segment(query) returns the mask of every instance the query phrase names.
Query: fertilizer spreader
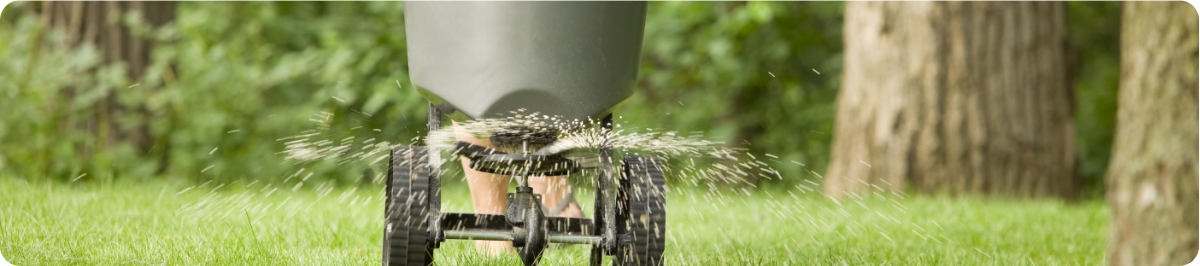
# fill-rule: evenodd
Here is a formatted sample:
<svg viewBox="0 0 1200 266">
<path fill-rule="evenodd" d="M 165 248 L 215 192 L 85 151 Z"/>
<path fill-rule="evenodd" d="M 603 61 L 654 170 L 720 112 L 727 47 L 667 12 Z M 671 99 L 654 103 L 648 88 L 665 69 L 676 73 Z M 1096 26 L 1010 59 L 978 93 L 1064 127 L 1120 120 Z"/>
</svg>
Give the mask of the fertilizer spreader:
<svg viewBox="0 0 1200 266">
<path fill-rule="evenodd" d="M 591 265 L 600 265 L 603 255 L 611 255 L 615 265 L 662 265 L 665 242 L 665 184 L 661 158 L 628 155 L 615 164 L 612 146 L 603 146 L 594 151 L 600 160 L 586 162 L 551 148 L 504 150 L 459 142 L 452 149 L 429 146 L 397 146 L 392 149 L 387 179 L 383 255 L 383 265 L 430 265 L 441 243 L 451 239 L 512 241 L 525 265 L 537 265 L 549 243 L 590 245 Z M 428 131 L 439 130 L 443 114 L 458 121 L 498 118 L 518 109 L 573 120 L 598 120 L 603 133 L 612 132 L 612 110 L 631 95 L 637 76 L 646 6 L 645 2 L 406 2 L 405 10 L 410 77 L 415 88 L 429 101 Z M 515 191 L 507 194 L 507 210 L 502 214 L 452 213 L 441 211 L 441 155 L 442 151 L 469 158 L 472 170 L 512 176 L 518 183 Z M 594 170 L 595 197 L 593 218 L 550 217 L 540 198 L 528 184 L 528 177 L 577 173 L 589 168 Z M 561 132 L 549 127 L 517 126 L 498 130 L 486 137 L 496 146 L 552 147 Z"/>
</svg>

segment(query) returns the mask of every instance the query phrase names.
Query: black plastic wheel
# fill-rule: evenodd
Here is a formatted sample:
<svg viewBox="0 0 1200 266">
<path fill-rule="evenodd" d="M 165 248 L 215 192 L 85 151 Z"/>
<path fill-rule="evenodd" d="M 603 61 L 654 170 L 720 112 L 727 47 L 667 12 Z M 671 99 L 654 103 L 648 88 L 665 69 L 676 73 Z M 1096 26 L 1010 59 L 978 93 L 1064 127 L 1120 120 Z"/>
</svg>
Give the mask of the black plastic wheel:
<svg viewBox="0 0 1200 266">
<path fill-rule="evenodd" d="M 392 149 L 387 184 L 387 200 L 385 204 L 385 220 L 383 244 L 383 265 L 388 266 L 399 265 L 412 266 L 432 264 L 433 247 L 429 238 L 429 207 L 429 179 L 432 170 L 428 162 L 428 151 L 426 147 L 414 146 L 397 146 Z"/>
<path fill-rule="evenodd" d="M 617 255 L 614 259 L 614 265 L 663 265 L 664 253 L 666 241 L 666 201 L 665 178 L 662 171 L 664 161 L 660 158 L 654 157 L 626 156 L 623 161 L 623 177 L 620 181 L 618 192 L 618 232 L 622 237 L 619 243 Z"/>
</svg>

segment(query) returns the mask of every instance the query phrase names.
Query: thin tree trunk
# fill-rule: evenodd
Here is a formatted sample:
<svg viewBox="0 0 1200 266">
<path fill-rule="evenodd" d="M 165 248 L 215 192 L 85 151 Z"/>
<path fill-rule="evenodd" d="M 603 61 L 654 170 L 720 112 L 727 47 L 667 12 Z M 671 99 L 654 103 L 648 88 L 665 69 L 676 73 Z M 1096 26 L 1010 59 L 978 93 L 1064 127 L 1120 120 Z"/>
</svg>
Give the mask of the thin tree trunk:
<svg viewBox="0 0 1200 266">
<path fill-rule="evenodd" d="M 1181 265 L 1192 261 L 1198 250 L 1198 176 L 1197 165 L 1198 129 L 1200 117 L 1197 98 L 1200 45 L 1197 34 L 1199 21 L 1195 8 L 1185 2 L 1125 2 L 1121 42 L 1122 70 L 1116 128 L 1111 159 L 1107 173 L 1108 201 L 1113 211 L 1107 260 L 1110 265 L 1150 266 L 1159 265 Z"/>
<path fill-rule="evenodd" d="M 847 2 L 845 14 L 845 71 L 839 97 L 831 163 L 824 189 L 831 194 L 883 192 L 909 186 L 920 192 L 977 193 L 1028 196 L 1075 196 L 1080 184 L 1075 174 L 1072 112 L 1073 97 L 1065 68 L 1065 8 L 1062 2 Z"/>
<path fill-rule="evenodd" d="M 135 83 L 141 78 L 151 63 L 152 42 L 134 35 L 123 22 L 126 13 L 133 12 L 139 14 L 144 22 L 154 28 L 175 20 L 175 2 L 58 2 L 48 1 L 42 3 L 41 12 L 45 23 L 66 33 L 65 45 L 76 46 L 87 44 L 94 45 L 102 55 L 102 65 L 123 64 L 130 80 Z M 118 113 L 143 114 L 147 111 L 140 107 L 122 107 L 116 101 L 116 94 L 128 87 L 119 87 L 93 106 L 94 117 L 82 118 L 85 129 L 97 135 L 95 147 L 84 147 L 85 154 L 92 149 L 103 149 L 118 141 L 129 141 L 142 148 L 148 148 L 153 141 L 145 125 L 138 125 L 131 128 L 123 128 L 114 120 Z M 68 88 L 66 91 L 68 99 L 73 97 L 74 89 Z M 77 118 L 67 118 L 67 123 L 73 127 Z"/>
</svg>

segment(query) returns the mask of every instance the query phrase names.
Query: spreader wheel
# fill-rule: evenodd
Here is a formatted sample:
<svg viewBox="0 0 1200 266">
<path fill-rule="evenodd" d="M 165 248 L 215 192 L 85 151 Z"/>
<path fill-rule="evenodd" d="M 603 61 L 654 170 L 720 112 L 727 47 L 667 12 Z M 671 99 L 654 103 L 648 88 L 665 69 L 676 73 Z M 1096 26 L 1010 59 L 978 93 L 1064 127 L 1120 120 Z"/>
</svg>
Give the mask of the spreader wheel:
<svg viewBox="0 0 1200 266">
<path fill-rule="evenodd" d="M 663 159 L 654 157 L 626 156 L 623 161 L 623 170 L 618 192 L 618 227 L 618 231 L 622 237 L 619 243 L 617 255 L 614 259 L 614 265 L 663 265 L 666 231 L 666 200 L 665 179 L 663 173 Z"/>
<path fill-rule="evenodd" d="M 423 266 L 432 264 L 433 247 L 429 238 L 428 228 L 429 204 L 429 178 L 432 170 L 428 162 L 428 151 L 426 147 L 414 146 L 396 146 L 391 152 L 387 185 L 387 200 L 385 204 L 385 222 L 383 244 L 383 265 L 388 266 L 400 265 L 411 266 Z"/>
</svg>

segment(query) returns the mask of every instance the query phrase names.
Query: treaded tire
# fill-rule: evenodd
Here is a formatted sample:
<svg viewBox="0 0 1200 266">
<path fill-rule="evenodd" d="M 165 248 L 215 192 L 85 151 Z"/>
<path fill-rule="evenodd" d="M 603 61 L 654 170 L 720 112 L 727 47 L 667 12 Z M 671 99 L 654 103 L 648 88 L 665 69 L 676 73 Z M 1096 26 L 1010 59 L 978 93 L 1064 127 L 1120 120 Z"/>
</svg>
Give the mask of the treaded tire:
<svg viewBox="0 0 1200 266">
<path fill-rule="evenodd" d="M 663 265 L 665 245 L 666 227 L 666 199 L 665 180 L 662 170 L 664 161 L 660 158 L 654 157 L 626 156 L 623 160 L 623 177 L 619 185 L 618 196 L 618 231 L 625 238 L 620 241 L 617 255 L 614 259 L 614 265 L 626 266 L 631 265 Z"/>
<path fill-rule="evenodd" d="M 419 146 L 396 146 L 391 151 L 387 184 L 387 199 L 385 203 L 385 221 L 383 243 L 383 265 L 388 266 L 400 265 L 409 266 L 423 266 L 432 264 L 433 247 L 430 243 L 428 218 L 429 178 L 432 170 L 428 162 L 428 148 Z"/>
</svg>

